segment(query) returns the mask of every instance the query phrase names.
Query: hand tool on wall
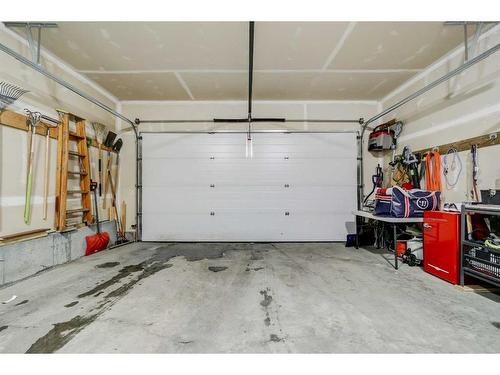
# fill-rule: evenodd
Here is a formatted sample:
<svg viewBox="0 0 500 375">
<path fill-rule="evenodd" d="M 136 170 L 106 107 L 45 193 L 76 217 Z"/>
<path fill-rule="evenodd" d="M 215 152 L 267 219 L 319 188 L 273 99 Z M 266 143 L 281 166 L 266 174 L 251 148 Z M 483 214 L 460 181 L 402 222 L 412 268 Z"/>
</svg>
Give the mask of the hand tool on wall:
<svg viewBox="0 0 500 375">
<path fill-rule="evenodd" d="M 43 220 L 47 220 L 48 214 L 48 197 L 49 183 L 50 161 L 50 128 L 57 128 L 57 125 L 51 126 L 45 124 L 46 131 L 45 140 L 45 154 L 44 177 L 44 190 L 43 213 Z"/>
<path fill-rule="evenodd" d="M 25 201 L 24 218 L 25 225 L 29 223 L 31 216 L 31 198 L 32 188 L 33 170 L 33 166 L 35 150 L 35 143 L 36 127 L 39 123 L 42 115 L 38 112 L 34 112 L 24 109 L 27 114 L 28 138 L 28 148 L 27 169 Z"/>
<path fill-rule="evenodd" d="M 86 236 L 86 240 L 87 246 L 85 252 L 86 256 L 90 255 L 102 250 L 106 249 L 110 239 L 109 233 L 105 232 L 101 232 L 98 210 L 97 193 L 97 183 L 94 181 L 90 181 L 90 189 L 93 194 L 94 198 L 95 216 L 95 221 L 97 229 L 96 235 Z"/>
<path fill-rule="evenodd" d="M 106 170 L 104 176 L 104 191 L 103 208 L 105 209 L 107 206 L 107 197 L 109 184 L 108 180 L 108 176 L 111 170 L 111 165 L 112 159 L 110 150 L 112 149 L 115 138 L 116 138 L 116 134 L 110 131 L 109 131 L 104 141 L 104 146 L 108 148 Z"/>
<path fill-rule="evenodd" d="M 98 173 L 96 181 L 97 181 L 98 185 L 99 193 L 99 197 L 103 196 L 102 195 L 102 183 L 103 179 L 102 166 L 102 146 L 103 138 L 105 127 L 103 124 L 97 123 L 92 123 L 92 125 L 96 142 L 98 145 Z"/>
<path fill-rule="evenodd" d="M 10 105 L 20 98 L 21 96 L 29 91 L 8 83 L 4 82 L 0 82 L 0 112 L 7 108 Z"/>
<path fill-rule="evenodd" d="M 116 154 L 115 174 L 114 181 L 115 185 L 115 189 L 118 189 L 119 181 L 119 153 L 123 145 L 123 141 L 120 137 L 114 144 L 112 148 L 112 149 Z"/>
<path fill-rule="evenodd" d="M 126 241 L 124 230 L 122 226 L 120 218 L 117 207 L 116 196 L 115 186 L 114 186 L 112 177 L 111 172 L 111 170 L 108 170 L 108 179 L 111 190 L 112 196 L 112 206 L 114 210 L 116 226 L 117 226 L 118 241 L 116 242 L 121 242 Z"/>
</svg>

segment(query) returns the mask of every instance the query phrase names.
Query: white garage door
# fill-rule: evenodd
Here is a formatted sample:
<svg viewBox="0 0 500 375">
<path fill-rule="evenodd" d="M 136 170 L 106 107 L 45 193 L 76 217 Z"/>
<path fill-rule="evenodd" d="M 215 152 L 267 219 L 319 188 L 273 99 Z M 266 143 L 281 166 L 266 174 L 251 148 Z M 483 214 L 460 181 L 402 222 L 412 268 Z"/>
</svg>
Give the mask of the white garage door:
<svg viewBox="0 0 500 375">
<path fill-rule="evenodd" d="M 143 241 L 336 241 L 345 240 L 347 224 L 353 222 L 352 210 L 356 208 L 356 135 L 352 133 L 254 133 L 250 145 L 245 134 L 237 133 L 196 134 L 164 133 L 143 133 Z"/>
</svg>

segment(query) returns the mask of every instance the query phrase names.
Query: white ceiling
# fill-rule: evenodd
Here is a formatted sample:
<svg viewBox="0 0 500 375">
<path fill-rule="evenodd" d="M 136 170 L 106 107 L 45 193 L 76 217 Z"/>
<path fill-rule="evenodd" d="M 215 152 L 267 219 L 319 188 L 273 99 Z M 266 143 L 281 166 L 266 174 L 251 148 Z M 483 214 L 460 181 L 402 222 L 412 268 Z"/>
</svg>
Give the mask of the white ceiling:
<svg viewBox="0 0 500 375">
<path fill-rule="evenodd" d="M 248 36 L 248 22 L 58 22 L 59 28 L 44 30 L 43 46 L 122 100 L 239 100 L 247 98 Z M 255 27 L 255 59 L 254 98 L 258 100 L 378 100 L 463 41 L 463 31 L 461 27 L 445 26 L 439 22 L 256 22 Z"/>
</svg>

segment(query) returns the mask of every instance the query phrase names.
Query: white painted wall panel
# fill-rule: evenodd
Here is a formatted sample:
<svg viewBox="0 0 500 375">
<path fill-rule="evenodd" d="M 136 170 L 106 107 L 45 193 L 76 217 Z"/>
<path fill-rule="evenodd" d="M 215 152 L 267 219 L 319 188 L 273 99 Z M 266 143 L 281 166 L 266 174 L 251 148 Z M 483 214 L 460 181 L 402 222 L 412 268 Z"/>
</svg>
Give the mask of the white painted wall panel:
<svg viewBox="0 0 500 375">
<path fill-rule="evenodd" d="M 143 240 L 150 241 L 325 241 L 344 240 L 347 232 L 346 223 L 354 221 L 351 212 L 356 207 L 356 136 L 352 133 L 321 133 L 315 134 L 293 133 L 289 134 L 257 133 L 253 135 L 251 150 L 247 143 L 245 134 L 187 134 L 143 133 Z"/>
</svg>

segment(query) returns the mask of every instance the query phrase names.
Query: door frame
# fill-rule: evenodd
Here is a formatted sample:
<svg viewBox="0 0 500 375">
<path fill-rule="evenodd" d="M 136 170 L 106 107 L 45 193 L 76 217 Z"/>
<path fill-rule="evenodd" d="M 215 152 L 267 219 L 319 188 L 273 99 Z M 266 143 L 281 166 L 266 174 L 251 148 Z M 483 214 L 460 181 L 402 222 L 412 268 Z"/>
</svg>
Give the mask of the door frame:
<svg viewBox="0 0 500 375">
<path fill-rule="evenodd" d="M 142 187 L 143 174 L 142 161 L 142 135 L 145 134 L 226 134 L 249 134 L 248 130 L 241 130 L 219 129 L 221 130 L 205 131 L 179 131 L 181 130 L 173 131 L 143 131 L 139 132 L 138 143 L 138 151 L 136 160 L 138 172 L 138 180 L 136 185 L 137 205 L 136 209 L 137 215 L 137 236 L 136 241 L 142 241 L 142 231 L 143 225 L 142 208 L 143 204 Z M 361 201 L 360 195 L 363 188 L 361 172 L 362 171 L 360 153 L 362 145 L 361 141 L 360 132 L 356 130 L 344 130 L 330 131 L 326 130 L 318 131 L 293 130 L 271 129 L 263 129 L 261 130 L 252 130 L 251 133 L 267 133 L 290 134 L 326 134 L 347 133 L 356 134 L 357 158 L 357 201 L 358 209 Z"/>
</svg>

